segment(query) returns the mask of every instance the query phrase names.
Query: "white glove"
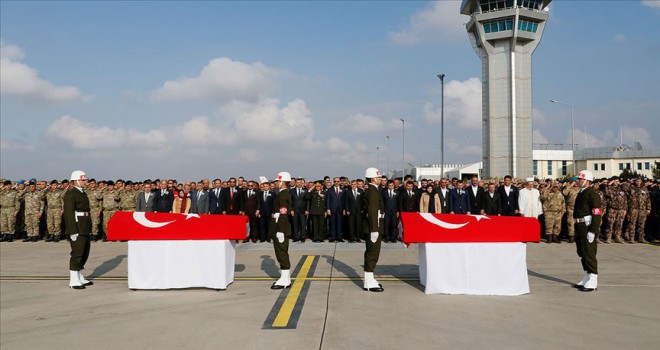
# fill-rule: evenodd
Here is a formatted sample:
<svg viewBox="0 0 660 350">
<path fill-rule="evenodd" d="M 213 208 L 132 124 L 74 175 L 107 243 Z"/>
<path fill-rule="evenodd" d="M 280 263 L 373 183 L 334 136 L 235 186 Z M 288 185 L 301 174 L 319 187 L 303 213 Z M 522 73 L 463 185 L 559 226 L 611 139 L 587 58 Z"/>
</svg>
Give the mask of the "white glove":
<svg viewBox="0 0 660 350">
<path fill-rule="evenodd" d="M 592 216 L 590 215 L 588 215 L 584 217 L 585 223 L 586 226 L 590 226 L 592 222 Z"/>
<path fill-rule="evenodd" d="M 591 232 L 588 232 L 587 237 L 589 243 L 593 243 L 594 239 L 595 239 L 595 234 Z"/>
<path fill-rule="evenodd" d="M 370 238 L 372 242 L 372 243 L 376 243 L 377 239 L 378 239 L 379 233 L 377 232 L 371 232 L 370 234 Z"/>
<path fill-rule="evenodd" d="M 74 235 L 70 235 L 70 237 L 71 241 L 75 241 L 74 242 L 77 240 L 79 234 L 72 234 Z"/>
<path fill-rule="evenodd" d="M 277 223 L 280 216 L 280 213 L 277 213 L 273 214 L 273 216 L 275 220 L 276 224 Z"/>
<path fill-rule="evenodd" d="M 276 235 L 277 240 L 278 238 L 279 243 L 283 243 L 285 238 L 284 233 L 282 232 L 277 232 Z"/>
</svg>

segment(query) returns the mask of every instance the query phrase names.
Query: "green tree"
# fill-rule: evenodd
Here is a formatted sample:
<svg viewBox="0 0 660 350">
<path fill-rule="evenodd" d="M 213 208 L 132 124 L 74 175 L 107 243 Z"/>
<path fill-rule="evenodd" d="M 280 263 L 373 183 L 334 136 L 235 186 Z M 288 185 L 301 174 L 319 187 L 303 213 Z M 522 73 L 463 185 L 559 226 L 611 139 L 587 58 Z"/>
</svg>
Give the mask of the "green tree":
<svg viewBox="0 0 660 350">
<path fill-rule="evenodd" d="M 621 180 L 622 181 L 626 181 L 633 178 L 644 178 L 644 176 L 630 169 L 624 169 L 622 173 L 618 176 Z"/>
<path fill-rule="evenodd" d="M 656 161 L 654 166 L 652 168 L 652 177 L 655 179 L 660 179 L 660 162 Z"/>
</svg>

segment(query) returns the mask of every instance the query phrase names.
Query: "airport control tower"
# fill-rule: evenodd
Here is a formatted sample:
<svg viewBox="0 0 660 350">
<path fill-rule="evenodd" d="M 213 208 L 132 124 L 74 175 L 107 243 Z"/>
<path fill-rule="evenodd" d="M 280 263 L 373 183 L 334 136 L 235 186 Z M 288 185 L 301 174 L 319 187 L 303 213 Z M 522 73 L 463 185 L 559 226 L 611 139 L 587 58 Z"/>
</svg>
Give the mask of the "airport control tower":
<svg viewBox="0 0 660 350">
<path fill-rule="evenodd" d="M 548 15 L 547 7 L 551 0 L 463 0 L 460 10 L 462 14 L 470 16 L 470 20 L 466 25 L 469 37 L 475 51 L 482 61 L 482 115 L 483 177 L 501 177 L 508 174 L 518 178 L 532 177 L 532 86 L 531 57 L 541 38 Z"/>
</svg>

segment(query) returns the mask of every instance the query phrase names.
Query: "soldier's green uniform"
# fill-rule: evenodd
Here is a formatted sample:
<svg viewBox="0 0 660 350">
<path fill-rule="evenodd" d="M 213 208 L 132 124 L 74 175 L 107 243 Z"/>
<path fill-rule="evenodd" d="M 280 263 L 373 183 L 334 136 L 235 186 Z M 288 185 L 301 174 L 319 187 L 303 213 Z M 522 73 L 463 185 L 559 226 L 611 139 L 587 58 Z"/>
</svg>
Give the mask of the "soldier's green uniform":
<svg viewBox="0 0 660 350">
<path fill-rule="evenodd" d="M 91 230 L 91 239 L 98 240 L 99 232 L 99 228 L 102 208 L 103 194 L 103 190 L 98 188 L 96 189 L 87 191 L 89 201 L 90 205 L 90 211 L 92 227 Z"/>
<path fill-rule="evenodd" d="M 46 213 L 47 227 L 48 235 L 58 240 L 61 233 L 61 223 L 63 211 L 63 202 L 64 190 L 56 190 L 48 189 L 45 195 L 47 208 Z"/>
<path fill-rule="evenodd" d="M 276 217 L 271 218 L 270 231 L 270 236 L 273 242 L 275 253 L 277 260 L 280 265 L 281 270 L 290 270 L 290 261 L 288 251 L 289 243 L 289 239 L 291 235 L 291 230 L 288 216 L 292 209 L 292 200 L 288 188 L 282 188 L 277 194 L 273 203 L 273 209 L 276 214 L 279 213 L 280 215 L 276 222 Z M 285 235 L 284 242 L 280 243 L 276 236 L 276 232 L 281 232 Z"/>
<path fill-rule="evenodd" d="M 569 236 L 569 240 L 574 240 L 575 232 L 574 227 L 574 207 L 575 203 L 579 190 L 573 183 L 570 188 L 568 187 L 562 190 L 562 194 L 566 197 L 567 220 L 568 232 Z"/>
<path fill-rule="evenodd" d="M 108 190 L 104 190 L 102 196 L 103 220 L 103 230 L 107 235 L 107 226 L 110 219 L 118 209 L 120 200 L 119 192 L 113 189 L 112 191 Z"/>
<path fill-rule="evenodd" d="M 82 190 L 75 187 L 71 187 L 66 192 L 63 199 L 65 228 L 66 235 L 70 237 L 73 235 L 78 234 L 75 240 L 70 241 L 71 248 L 70 267 L 70 271 L 79 271 L 83 269 L 89 256 L 90 248 L 90 242 L 91 224 L 89 200 L 86 193 Z"/>
<path fill-rule="evenodd" d="M 136 208 L 136 196 L 137 192 L 127 188 L 123 188 L 119 193 L 120 200 L 119 205 L 119 210 L 122 211 L 135 212 Z"/>
<path fill-rule="evenodd" d="M 648 189 L 642 185 L 643 186 L 631 186 L 629 193 L 628 202 L 629 206 L 628 211 L 628 223 L 625 235 L 626 239 L 631 243 L 634 243 L 637 236 L 637 242 L 646 243 L 644 235 L 645 225 L 647 213 L 647 209 L 650 213 L 651 207 L 651 203 Z"/>
<path fill-rule="evenodd" d="M 366 221 L 369 233 L 374 232 L 378 232 L 378 237 L 376 242 L 372 242 L 369 236 L 365 238 L 366 247 L 364 255 L 364 271 L 373 273 L 379 258 L 381 246 L 381 242 L 384 231 L 384 214 L 385 212 L 383 200 L 377 186 L 370 183 L 364 195 L 364 208 L 366 208 Z"/>
<path fill-rule="evenodd" d="M 597 252 L 597 243 L 596 239 L 600 234 L 600 229 L 602 217 L 602 204 L 599 196 L 592 187 L 586 187 L 578 193 L 575 203 L 573 216 L 575 220 L 575 241 L 577 248 L 577 253 L 580 258 L 584 270 L 590 274 L 598 274 L 596 254 Z M 588 227 L 584 221 L 586 216 L 591 216 L 591 222 Z M 593 233 L 595 237 L 589 237 L 588 233 Z"/>
<path fill-rule="evenodd" d="M 606 233 L 606 238 L 605 242 L 609 242 L 613 237 L 615 242 L 619 243 L 623 243 L 622 236 L 622 232 L 623 224 L 627 210 L 628 205 L 627 194 L 623 186 L 619 185 L 612 186 L 609 186 L 606 192 L 606 196 L 608 199 L 608 205 L 607 219 L 608 227 Z"/>
<path fill-rule="evenodd" d="M 32 191 L 28 190 L 24 196 L 25 206 L 25 222 L 27 237 L 25 241 L 29 240 L 33 241 L 37 241 L 39 236 L 39 220 L 44 210 L 44 202 L 41 194 L 37 191 Z"/>
<path fill-rule="evenodd" d="M 560 242 L 558 237 L 561 232 L 561 226 L 562 218 L 566 210 L 566 204 L 565 199 L 562 193 L 558 191 L 554 192 L 549 188 L 548 188 L 542 192 L 541 197 L 543 208 L 545 223 L 546 227 L 547 241 L 549 243 L 553 241 Z"/>
<path fill-rule="evenodd" d="M 19 196 L 19 192 L 6 186 L 0 193 L 0 234 L 2 234 L 2 241 L 13 241 L 16 224 L 16 216 L 20 208 Z"/>
</svg>

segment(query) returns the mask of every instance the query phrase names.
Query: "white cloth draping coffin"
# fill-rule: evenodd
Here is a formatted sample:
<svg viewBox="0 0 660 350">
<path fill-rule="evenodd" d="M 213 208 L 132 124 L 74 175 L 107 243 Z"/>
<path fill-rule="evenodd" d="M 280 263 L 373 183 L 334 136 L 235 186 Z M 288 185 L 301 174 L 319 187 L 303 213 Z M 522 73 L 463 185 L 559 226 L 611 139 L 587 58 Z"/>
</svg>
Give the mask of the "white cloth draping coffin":
<svg viewBox="0 0 660 350">
<path fill-rule="evenodd" d="M 435 294 L 439 293 L 450 294 L 495 295 L 512 296 L 526 294 L 530 292 L 527 272 L 525 243 L 418 243 L 420 281 L 425 287 L 425 294 Z"/>
<path fill-rule="evenodd" d="M 214 289 L 224 289 L 234 281 L 235 247 L 234 241 L 226 240 L 167 240 L 159 241 L 154 240 L 150 241 L 128 241 L 128 285 L 130 289 L 162 289 L 202 287 Z"/>
</svg>

